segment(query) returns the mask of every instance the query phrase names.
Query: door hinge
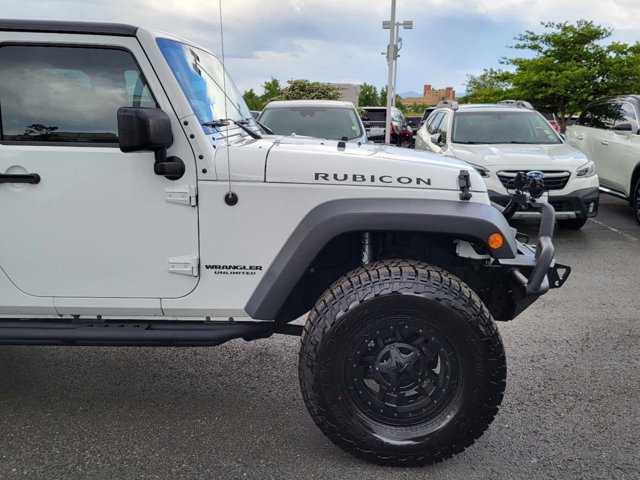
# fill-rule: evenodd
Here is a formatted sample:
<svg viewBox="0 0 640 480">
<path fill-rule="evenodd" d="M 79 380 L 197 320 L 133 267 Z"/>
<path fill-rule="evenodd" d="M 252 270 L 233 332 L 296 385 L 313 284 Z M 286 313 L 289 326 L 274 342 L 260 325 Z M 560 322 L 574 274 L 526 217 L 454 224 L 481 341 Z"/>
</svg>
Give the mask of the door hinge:
<svg viewBox="0 0 640 480">
<path fill-rule="evenodd" d="M 166 198 L 167 202 L 181 204 L 191 206 L 197 206 L 197 193 L 196 186 L 188 185 L 179 185 L 181 186 L 171 187 L 165 188 Z"/>
<path fill-rule="evenodd" d="M 183 256 L 179 257 L 174 257 L 168 259 L 170 273 L 197 277 L 199 274 L 199 257 L 191 256 Z"/>
</svg>

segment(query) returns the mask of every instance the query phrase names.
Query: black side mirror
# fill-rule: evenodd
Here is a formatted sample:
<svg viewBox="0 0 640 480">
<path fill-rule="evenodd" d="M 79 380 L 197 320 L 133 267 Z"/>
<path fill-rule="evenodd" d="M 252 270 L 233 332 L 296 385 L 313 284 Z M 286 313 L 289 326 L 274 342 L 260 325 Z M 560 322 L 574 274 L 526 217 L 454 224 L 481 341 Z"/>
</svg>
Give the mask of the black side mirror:
<svg viewBox="0 0 640 480">
<path fill-rule="evenodd" d="M 633 129 L 632 130 L 632 125 L 629 123 L 619 123 L 621 124 L 614 125 L 613 130 L 618 131 L 627 131 L 631 132 Z"/>
<path fill-rule="evenodd" d="M 154 172 L 158 175 L 162 175 L 171 180 L 176 180 L 182 177 L 185 171 L 185 164 L 177 157 L 167 157 L 167 148 L 173 144 L 173 138 L 169 116 L 159 108 L 144 108 L 122 107 L 117 111 L 119 145 L 122 152 L 129 152 L 151 150 L 155 155 Z"/>
</svg>

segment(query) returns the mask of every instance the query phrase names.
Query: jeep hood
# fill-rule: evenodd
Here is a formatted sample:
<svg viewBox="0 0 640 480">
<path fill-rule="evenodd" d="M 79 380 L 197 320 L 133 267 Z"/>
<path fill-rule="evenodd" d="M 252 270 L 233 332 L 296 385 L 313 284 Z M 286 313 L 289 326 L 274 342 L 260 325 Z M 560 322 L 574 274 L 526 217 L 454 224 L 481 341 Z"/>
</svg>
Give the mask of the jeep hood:
<svg viewBox="0 0 640 480">
<path fill-rule="evenodd" d="M 513 144 L 495 144 L 473 145 L 453 144 L 451 149 L 453 154 L 457 158 L 473 164 L 491 169 L 500 168 L 509 169 L 560 169 L 572 171 L 588 162 L 588 158 L 581 152 L 566 144 L 542 145 Z"/>
<path fill-rule="evenodd" d="M 486 192 L 485 184 L 475 170 L 465 163 L 455 159 L 420 151 L 377 144 L 355 144 L 324 140 L 283 137 L 274 142 L 268 153 L 266 161 L 265 182 L 292 183 L 354 185 L 452 190 L 459 190 L 458 179 L 461 170 L 469 171 L 471 178 L 471 191 Z"/>
</svg>

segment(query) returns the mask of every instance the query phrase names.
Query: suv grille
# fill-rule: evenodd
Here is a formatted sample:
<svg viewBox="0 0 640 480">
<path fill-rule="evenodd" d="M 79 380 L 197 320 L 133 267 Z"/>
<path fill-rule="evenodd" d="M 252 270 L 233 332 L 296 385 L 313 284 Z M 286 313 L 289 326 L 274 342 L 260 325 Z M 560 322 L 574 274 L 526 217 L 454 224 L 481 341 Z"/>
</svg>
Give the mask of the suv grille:
<svg viewBox="0 0 640 480">
<path fill-rule="evenodd" d="M 570 172 L 562 171 L 542 171 L 544 175 L 543 178 L 545 189 L 550 190 L 560 190 L 564 188 L 570 177 Z M 505 188 L 510 189 L 514 189 L 514 181 L 515 177 L 519 171 L 501 171 L 496 174 Z"/>
</svg>

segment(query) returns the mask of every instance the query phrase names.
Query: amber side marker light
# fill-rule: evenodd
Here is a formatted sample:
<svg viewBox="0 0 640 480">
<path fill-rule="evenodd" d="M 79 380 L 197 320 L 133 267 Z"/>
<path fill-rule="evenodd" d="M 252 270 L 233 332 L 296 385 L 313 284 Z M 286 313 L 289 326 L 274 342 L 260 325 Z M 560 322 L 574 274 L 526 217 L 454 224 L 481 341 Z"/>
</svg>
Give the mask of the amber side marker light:
<svg viewBox="0 0 640 480">
<path fill-rule="evenodd" d="M 493 249 L 498 249 L 502 247 L 504 243 L 504 237 L 499 233 L 493 233 L 488 237 L 488 241 L 487 242 L 490 248 Z"/>
</svg>

